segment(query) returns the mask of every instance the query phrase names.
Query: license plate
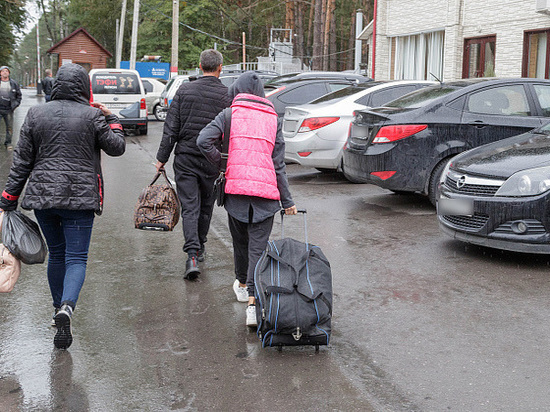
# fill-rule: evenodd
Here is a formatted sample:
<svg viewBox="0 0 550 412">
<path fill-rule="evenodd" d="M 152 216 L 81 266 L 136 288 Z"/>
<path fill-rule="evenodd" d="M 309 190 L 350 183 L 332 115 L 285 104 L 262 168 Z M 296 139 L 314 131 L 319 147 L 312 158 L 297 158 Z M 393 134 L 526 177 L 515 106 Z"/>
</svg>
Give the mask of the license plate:
<svg viewBox="0 0 550 412">
<path fill-rule="evenodd" d="M 125 104 L 116 104 L 108 103 L 107 105 L 106 103 L 106 107 L 110 109 L 123 109 L 127 107 L 129 105 Z"/>
<path fill-rule="evenodd" d="M 437 211 L 438 215 L 461 216 L 473 216 L 473 200 L 469 199 L 460 199 L 440 198 L 437 203 Z"/>
</svg>

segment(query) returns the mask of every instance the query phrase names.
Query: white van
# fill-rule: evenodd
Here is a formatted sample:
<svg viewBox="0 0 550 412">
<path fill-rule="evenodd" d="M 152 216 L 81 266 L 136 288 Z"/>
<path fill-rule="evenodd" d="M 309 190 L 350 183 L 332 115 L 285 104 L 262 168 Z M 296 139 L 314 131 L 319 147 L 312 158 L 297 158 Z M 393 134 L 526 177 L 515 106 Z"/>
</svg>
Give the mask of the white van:
<svg viewBox="0 0 550 412">
<path fill-rule="evenodd" d="M 120 122 L 125 130 L 133 130 L 141 134 L 147 134 L 148 125 L 146 101 L 145 96 L 146 92 L 138 72 L 134 70 L 122 69 L 94 69 L 89 72 L 92 90 L 92 97 L 93 101 L 102 103 L 120 118 Z"/>
</svg>

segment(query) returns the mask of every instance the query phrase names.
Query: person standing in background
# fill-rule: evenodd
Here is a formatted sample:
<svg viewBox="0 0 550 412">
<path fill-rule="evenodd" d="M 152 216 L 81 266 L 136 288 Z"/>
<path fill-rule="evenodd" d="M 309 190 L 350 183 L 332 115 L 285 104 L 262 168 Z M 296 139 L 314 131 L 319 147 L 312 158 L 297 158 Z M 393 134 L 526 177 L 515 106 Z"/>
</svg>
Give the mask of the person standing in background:
<svg viewBox="0 0 550 412">
<path fill-rule="evenodd" d="M 51 100 L 51 95 L 53 87 L 54 81 L 55 81 L 53 77 L 52 76 L 52 72 L 50 69 L 46 69 L 45 72 L 46 77 L 41 81 L 42 85 L 42 89 L 44 93 L 45 97 L 45 101 L 48 102 Z"/>
<path fill-rule="evenodd" d="M 12 79 L 10 79 L 10 69 L 6 66 L 0 66 L 0 117 L 4 120 L 6 129 L 5 142 L 4 144 L 7 150 L 12 150 L 13 116 L 15 109 L 20 105 L 22 96 L 19 85 Z"/>
<path fill-rule="evenodd" d="M 168 110 L 161 142 L 157 154 L 157 171 L 162 169 L 173 151 L 175 155 L 173 163 L 177 192 L 180 202 L 184 240 L 183 250 L 187 257 L 184 279 L 195 280 L 200 273 L 198 262 L 204 260 L 204 253 L 214 205 L 213 184 L 218 175 L 218 169 L 203 157 L 196 144 L 197 135 L 221 111 L 230 105 L 227 87 L 218 79 L 222 69 L 223 58 L 220 52 L 209 48 L 200 54 L 200 67 L 204 75 L 193 81 L 183 83 L 177 92 Z"/>
</svg>

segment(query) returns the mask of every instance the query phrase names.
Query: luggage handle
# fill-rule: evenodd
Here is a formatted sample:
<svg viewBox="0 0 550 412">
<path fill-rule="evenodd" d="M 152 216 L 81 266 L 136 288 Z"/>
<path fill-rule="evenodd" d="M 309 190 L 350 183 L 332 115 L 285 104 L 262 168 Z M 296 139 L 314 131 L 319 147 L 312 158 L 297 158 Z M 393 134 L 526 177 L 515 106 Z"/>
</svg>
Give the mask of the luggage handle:
<svg viewBox="0 0 550 412">
<path fill-rule="evenodd" d="M 155 184 L 155 183 L 161 175 L 162 175 L 170 187 L 173 188 L 173 186 L 169 180 L 163 167 L 159 170 L 158 170 L 154 178 L 150 184 L 149 186 L 151 186 Z"/>
<path fill-rule="evenodd" d="M 305 239 L 306 249 L 307 251 L 309 247 L 308 242 L 307 220 L 307 210 L 305 209 L 299 209 L 298 208 L 297 213 L 302 213 L 304 218 L 304 229 Z M 285 238 L 284 237 L 284 222 L 285 210 L 281 208 L 280 212 L 281 216 L 281 239 Z"/>
</svg>

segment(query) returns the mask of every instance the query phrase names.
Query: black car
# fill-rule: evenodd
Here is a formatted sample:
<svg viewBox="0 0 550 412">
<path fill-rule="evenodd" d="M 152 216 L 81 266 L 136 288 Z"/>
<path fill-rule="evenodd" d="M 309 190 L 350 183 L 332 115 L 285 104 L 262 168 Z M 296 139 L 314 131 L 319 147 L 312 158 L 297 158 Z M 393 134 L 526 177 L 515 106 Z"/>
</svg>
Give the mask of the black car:
<svg viewBox="0 0 550 412">
<path fill-rule="evenodd" d="M 443 169 L 450 158 L 471 148 L 519 134 L 539 127 L 550 119 L 550 80 L 521 78 L 517 79 L 471 79 L 441 84 L 419 90 L 387 104 L 383 107 L 357 112 L 350 129 L 343 158 L 343 172 L 350 180 L 372 183 L 395 192 L 417 192 L 428 195 L 434 205 L 439 178 Z"/>
<path fill-rule="evenodd" d="M 452 237 L 465 242 L 506 250 L 533 253 L 550 254 L 550 123 L 530 132 L 485 145 L 463 153 L 453 158 L 442 175 L 438 203 L 438 216 L 441 229 Z"/>
<path fill-rule="evenodd" d="M 230 70 L 228 71 L 222 71 L 219 78 L 222 83 L 228 87 L 243 73 L 247 71 L 243 70 Z M 279 76 L 278 72 L 258 70 L 254 70 L 255 74 L 256 72 L 260 78 L 264 83 L 270 80 Z"/>
<path fill-rule="evenodd" d="M 266 98 L 272 102 L 278 115 L 284 116 L 286 106 L 290 105 L 294 106 L 307 103 L 328 93 L 356 84 L 372 81 L 372 79 L 358 74 L 342 72 L 305 72 L 284 75 L 274 78 L 264 84 L 264 89 L 266 94 Z"/>
</svg>

